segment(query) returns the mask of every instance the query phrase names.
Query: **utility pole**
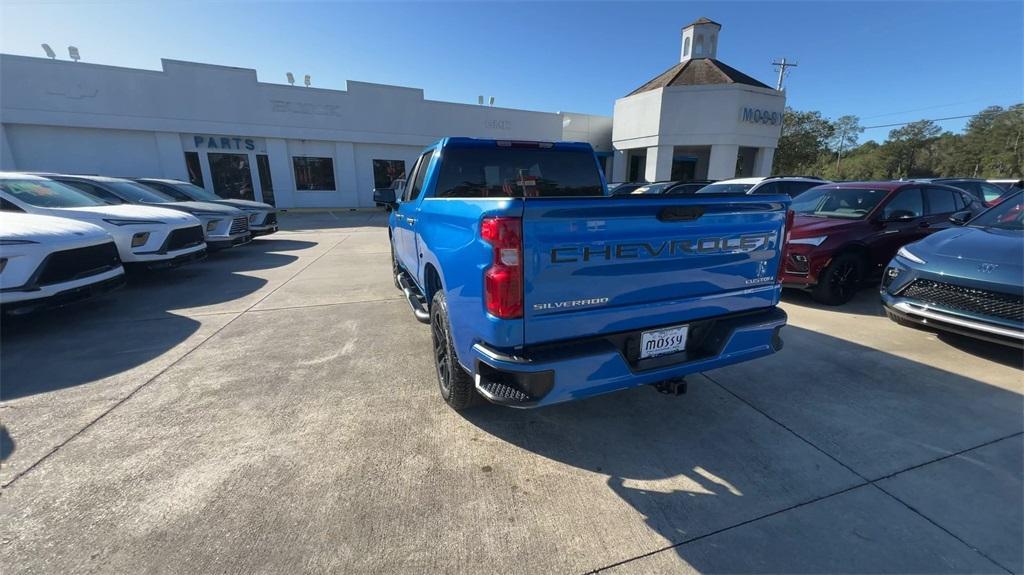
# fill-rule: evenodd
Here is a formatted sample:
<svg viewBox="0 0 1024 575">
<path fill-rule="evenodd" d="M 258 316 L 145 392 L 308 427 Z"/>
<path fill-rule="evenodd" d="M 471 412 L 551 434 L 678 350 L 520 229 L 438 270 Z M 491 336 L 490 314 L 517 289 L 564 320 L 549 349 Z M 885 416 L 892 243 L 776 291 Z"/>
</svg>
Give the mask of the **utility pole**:
<svg viewBox="0 0 1024 575">
<path fill-rule="evenodd" d="M 839 146 L 836 167 L 837 176 L 839 176 L 839 171 L 841 159 L 845 142 L 845 129 L 840 133 Z"/>
<path fill-rule="evenodd" d="M 777 60 L 772 63 L 773 65 L 777 67 L 778 75 L 776 90 L 783 91 L 783 81 L 789 67 L 797 67 L 798 63 L 787 62 L 786 58 L 782 58 L 781 61 Z"/>
</svg>

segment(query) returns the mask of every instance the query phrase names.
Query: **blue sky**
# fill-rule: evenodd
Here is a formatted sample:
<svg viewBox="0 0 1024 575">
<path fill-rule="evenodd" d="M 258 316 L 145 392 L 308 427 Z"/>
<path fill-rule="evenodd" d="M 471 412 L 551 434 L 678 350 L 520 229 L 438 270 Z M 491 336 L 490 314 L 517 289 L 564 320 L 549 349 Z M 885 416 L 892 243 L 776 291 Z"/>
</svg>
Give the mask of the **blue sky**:
<svg viewBox="0 0 1024 575">
<path fill-rule="evenodd" d="M 703 15 L 723 24 L 718 59 L 769 84 L 774 84 L 773 58 L 784 56 L 800 63 L 787 80 L 788 104 L 800 110 L 818 110 L 830 117 L 856 113 L 866 125 L 971 114 L 990 104 L 1007 105 L 1024 100 L 1024 2 L 713 2 L 568 2 L 354 3 L 332 2 L 61 2 L 0 0 L 0 52 L 42 56 L 41 43 L 46 41 L 65 59 L 68 44 L 80 47 L 83 61 L 158 70 L 160 57 L 254 68 L 262 81 L 285 82 L 285 73 L 311 74 L 316 87 L 344 89 L 346 79 L 421 87 L 429 99 L 475 103 L 477 95 L 495 96 L 497 105 L 526 109 L 611 114 L 614 101 L 678 61 L 680 27 Z M 865 132 L 863 139 L 884 139 L 889 128 Z M 945 129 L 961 129 L 964 119 L 942 122 Z"/>
</svg>

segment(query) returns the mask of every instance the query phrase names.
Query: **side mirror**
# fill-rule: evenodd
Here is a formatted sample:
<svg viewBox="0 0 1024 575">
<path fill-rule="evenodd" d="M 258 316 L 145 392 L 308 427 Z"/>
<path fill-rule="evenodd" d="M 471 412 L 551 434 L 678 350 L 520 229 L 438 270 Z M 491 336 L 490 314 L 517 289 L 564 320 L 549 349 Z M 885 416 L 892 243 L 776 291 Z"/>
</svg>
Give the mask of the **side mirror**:
<svg viewBox="0 0 1024 575">
<path fill-rule="evenodd" d="M 908 221 L 913 219 L 917 216 L 912 212 L 908 210 L 893 210 L 893 211 L 883 215 L 882 221 L 887 222 L 895 222 Z"/>
<path fill-rule="evenodd" d="M 373 197 L 375 204 L 383 206 L 390 209 L 397 205 L 395 190 L 391 188 L 375 188 L 373 192 Z"/>
<path fill-rule="evenodd" d="M 966 211 L 960 211 L 953 214 L 949 217 L 949 221 L 953 224 L 959 226 L 965 225 L 973 216 L 972 212 L 964 210 Z"/>
</svg>

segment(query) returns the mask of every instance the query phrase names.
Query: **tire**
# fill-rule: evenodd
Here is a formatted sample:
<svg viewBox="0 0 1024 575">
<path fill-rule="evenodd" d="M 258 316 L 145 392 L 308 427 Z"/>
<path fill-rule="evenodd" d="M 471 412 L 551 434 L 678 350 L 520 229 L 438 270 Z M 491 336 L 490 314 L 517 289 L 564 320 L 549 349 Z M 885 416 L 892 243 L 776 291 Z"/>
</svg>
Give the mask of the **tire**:
<svg viewBox="0 0 1024 575">
<path fill-rule="evenodd" d="M 437 290 L 434 294 L 430 310 L 430 323 L 435 364 L 441 396 L 449 406 L 458 411 L 475 405 L 477 396 L 471 377 L 459 364 L 450 333 L 447 305 L 443 290 Z"/>
<path fill-rule="evenodd" d="M 398 274 L 400 269 L 395 252 L 392 238 L 389 238 L 389 243 L 391 256 L 392 272 L 394 286 L 401 291 L 402 288 L 398 280 Z"/>
<path fill-rule="evenodd" d="M 865 267 L 863 259 L 855 254 L 844 254 L 835 258 L 819 277 L 818 283 L 812 290 L 813 299 L 825 305 L 834 306 L 840 305 L 848 302 L 855 296 L 861 284 Z"/>
</svg>

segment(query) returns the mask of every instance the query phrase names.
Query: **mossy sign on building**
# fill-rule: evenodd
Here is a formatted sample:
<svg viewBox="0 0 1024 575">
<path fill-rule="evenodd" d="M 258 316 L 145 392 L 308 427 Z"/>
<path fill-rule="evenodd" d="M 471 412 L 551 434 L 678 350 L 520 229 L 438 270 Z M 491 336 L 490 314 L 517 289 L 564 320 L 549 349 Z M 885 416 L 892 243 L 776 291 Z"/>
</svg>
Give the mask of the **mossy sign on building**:
<svg viewBox="0 0 1024 575">
<path fill-rule="evenodd" d="M 742 121 L 750 123 L 770 125 L 775 126 L 780 124 L 782 120 L 782 116 L 781 112 L 745 107 L 741 109 L 741 117 Z"/>
</svg>

